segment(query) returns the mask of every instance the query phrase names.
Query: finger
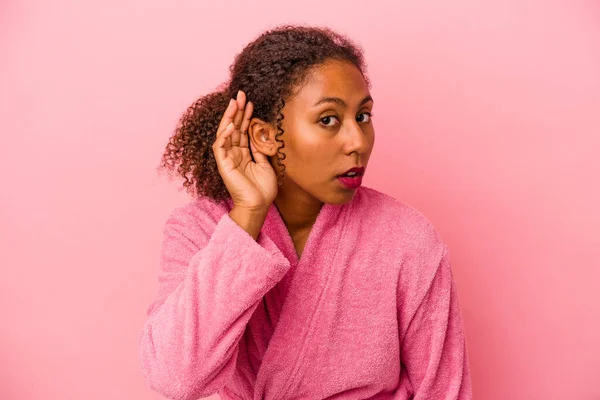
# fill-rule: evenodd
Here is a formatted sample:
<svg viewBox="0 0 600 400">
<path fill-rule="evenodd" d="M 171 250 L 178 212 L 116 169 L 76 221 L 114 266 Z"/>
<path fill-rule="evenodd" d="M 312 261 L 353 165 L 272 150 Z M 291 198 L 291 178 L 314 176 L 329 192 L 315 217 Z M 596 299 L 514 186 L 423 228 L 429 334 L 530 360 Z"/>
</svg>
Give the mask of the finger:
<svg viewBox="0 0 600 400">
<path fill-rule="evenodd" d="M 252 102 L 248 102 L 244 111 L 243 118 L 240 128 L 241 133 L 242 132 L 246 132 L 249 126 L 254 106 Z"/>
<path fill-rule="evenodd" d="M 236 97 L 236 101 L 238 106 L 238 109 L 243 110 L 246 102 L 246 97 L 245 93 L 241 90 L 239 90 Z"/>
<path fill-rule="evenodd" d="M 244 115 L 240 129 L 241 134 L 240 145 L 242 147 L 248 147 L 248 129 L 250 124 L 251 118 L 253 111 L 253 102 L 248 102 L 244 111 Z"/>
<path fill-rule="evenodd" d="M 235 129 L 233 122 L 230 122 L 227 126 L 222 129 L 223 130 L 218 131 L 216 139 L 217 140 L 225 131 L 230 130 L 233 132 Z M 232 146 L 231 137 L 231 135 L 228 135 L 226 139 L 225 146 L 226 147 L 228 148 Z"/>
<path fill-rule="evenodd" d="M 216 159 L 218 163 L 225 159 L 227 151 L 228 146 L 227 145 L 227 139 L 229 139 L 231 135 L 234 130 L 233 128 L 233 124 L 230 124 L 218 135 L 213 145 L 213 150 Z"/>
<path fill-rule="evenodd" d="M 214 143 L 213 144 L 213 148 L 221 148 L 228 149 L 230 146 L 227 145 L 227 139 L 230 137 L 234 130 L 233 124 L 229 124 L 217 137 Z"/>
<path fill-rule="evenodd" d="M 223 131 L 228 124 L 233 122 L 235 116 L 237 111 L 237 103 L 234 99 L 230 99 L 230 101 L 221 119 L 219 126 L 217 130 L 217 135 L 222 131 Z"/>
<path fill-rule="evenodd" d="M 268 159 L 266 155 L 258 151 L 252 142 L 251 140 L 250 142 L 250 146 L 254 160 L 257 164 L 258 163 L 268 162 Z"/>
<path fill-rule="evenodd" d="M 235 115 L 233 123 L 235 127 L 235 131 L 231 137 L 233 145 L 239 145 L 241 137 L 240 129 L 245 109 L 244 111 L 246 101 L 246 97 L 244 92 L 240 90 L 237 94 L 237 100 L 236 98 L 237 107 L 237 111 Z"/>
</svg>

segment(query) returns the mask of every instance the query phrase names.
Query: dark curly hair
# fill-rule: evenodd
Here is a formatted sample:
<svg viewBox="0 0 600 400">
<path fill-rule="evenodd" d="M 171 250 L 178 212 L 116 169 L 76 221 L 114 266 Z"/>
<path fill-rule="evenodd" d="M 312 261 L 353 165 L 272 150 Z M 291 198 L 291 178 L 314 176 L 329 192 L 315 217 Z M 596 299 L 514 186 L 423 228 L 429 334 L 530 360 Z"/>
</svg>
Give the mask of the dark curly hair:
<svg viewBox="0 0 600 400">
<path fill-rule="evenodd" d="M 163 154 L 159 170 L 167 170 L 171 175 L 176 172 L 185 179 L 183 186 L 192 195 L 208 197 L 220 202 L 230 196 L 220 176 L 212 149 L 219 123 L 230 99 L 236 97 L 238 90 L 242 90 L 254 106 L 253 116 L 269 123 L 276 123 L 278 132 L 275 139 L 282 144 L 277 151 L 277 163 L 280 167 L 279 185 L 285 167 L 282 162 L 285 158 L 282 127 L 283 116 L 281 112 L 286 102 L 306 80 L 311 69 L 330 60 L 341 60 L 350 62 L 357 66 L 369 86 L 362 48 L 343 35 L 325 27 L 313 27 L 298 25 L 282 25 L 264 32 L 237 54 L 230 68 L 230 79 L 218 87 L 216 92 L 201 97 L 188 108 L 181 117 L 174 134 L 170 139 Z"/>
</svg>

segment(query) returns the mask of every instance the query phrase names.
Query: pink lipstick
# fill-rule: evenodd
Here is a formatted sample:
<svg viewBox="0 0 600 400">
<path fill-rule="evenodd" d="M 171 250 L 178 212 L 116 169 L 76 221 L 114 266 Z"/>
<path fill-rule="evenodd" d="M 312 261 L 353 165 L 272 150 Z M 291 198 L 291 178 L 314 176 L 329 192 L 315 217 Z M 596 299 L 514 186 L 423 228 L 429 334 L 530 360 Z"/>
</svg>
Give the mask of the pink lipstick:
<svg viewBox="0 0 600 400">
<path fill-rule="evenodd" d="M 363 167 L 354 167 L 344 173 L 344 174 L 337 176 L 341 183 L 349 189 L 356 189 L 360 187 L 362 183 L 362 178 L 364 174 L 365 168 Z"/>
</svg>

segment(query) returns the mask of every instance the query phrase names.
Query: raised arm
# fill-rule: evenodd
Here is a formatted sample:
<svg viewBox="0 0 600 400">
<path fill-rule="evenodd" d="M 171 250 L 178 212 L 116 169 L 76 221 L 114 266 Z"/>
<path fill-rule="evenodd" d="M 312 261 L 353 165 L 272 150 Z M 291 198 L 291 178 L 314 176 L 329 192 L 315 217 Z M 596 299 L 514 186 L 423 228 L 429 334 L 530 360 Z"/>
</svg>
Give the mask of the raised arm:
<svg viewBox="0 0 600 400">
<path fill-rule="evenodd" d="M 159 288 L 156 297 L 149 306 L 139 345 L 142 372 L 149 386 L 166 397 L 174 399 L 195 399 L 215 393 L 225 384 L 234 371 L 239 341 L 252 314 L 263 297 L 285 274 L 289 268 L 288 261 L 269 238 L 260 234 L 256 241 L 226 213 L 218 222 L 210 236 L 201 233 L 199 225 L 210 226 L 215 224 L 207 218 L 205 222 L 199 221 L 180 208 L 173 213 L 166 223 L 160 263 Z M 189 232 L 197 232 L 192 237 Z"/>
</svg>

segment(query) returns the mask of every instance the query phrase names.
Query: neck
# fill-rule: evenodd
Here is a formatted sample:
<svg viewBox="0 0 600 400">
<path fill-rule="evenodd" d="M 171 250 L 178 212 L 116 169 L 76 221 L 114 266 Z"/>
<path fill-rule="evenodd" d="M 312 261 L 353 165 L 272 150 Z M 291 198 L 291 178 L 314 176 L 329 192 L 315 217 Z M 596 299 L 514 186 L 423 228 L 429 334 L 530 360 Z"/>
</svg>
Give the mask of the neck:
<svg viewBox="0 0 600 400">
<path fill-rule="evenodd" d="M 274 202 L 288 230 L 292 234 L 301 231 L 310 230 L 314 224 L 321 209 L 324 203 L 315 199 L 311 196 L 306 195 L 302 196 L 295 193 L 290 193 L 280 190 Z"/>
</svg>

